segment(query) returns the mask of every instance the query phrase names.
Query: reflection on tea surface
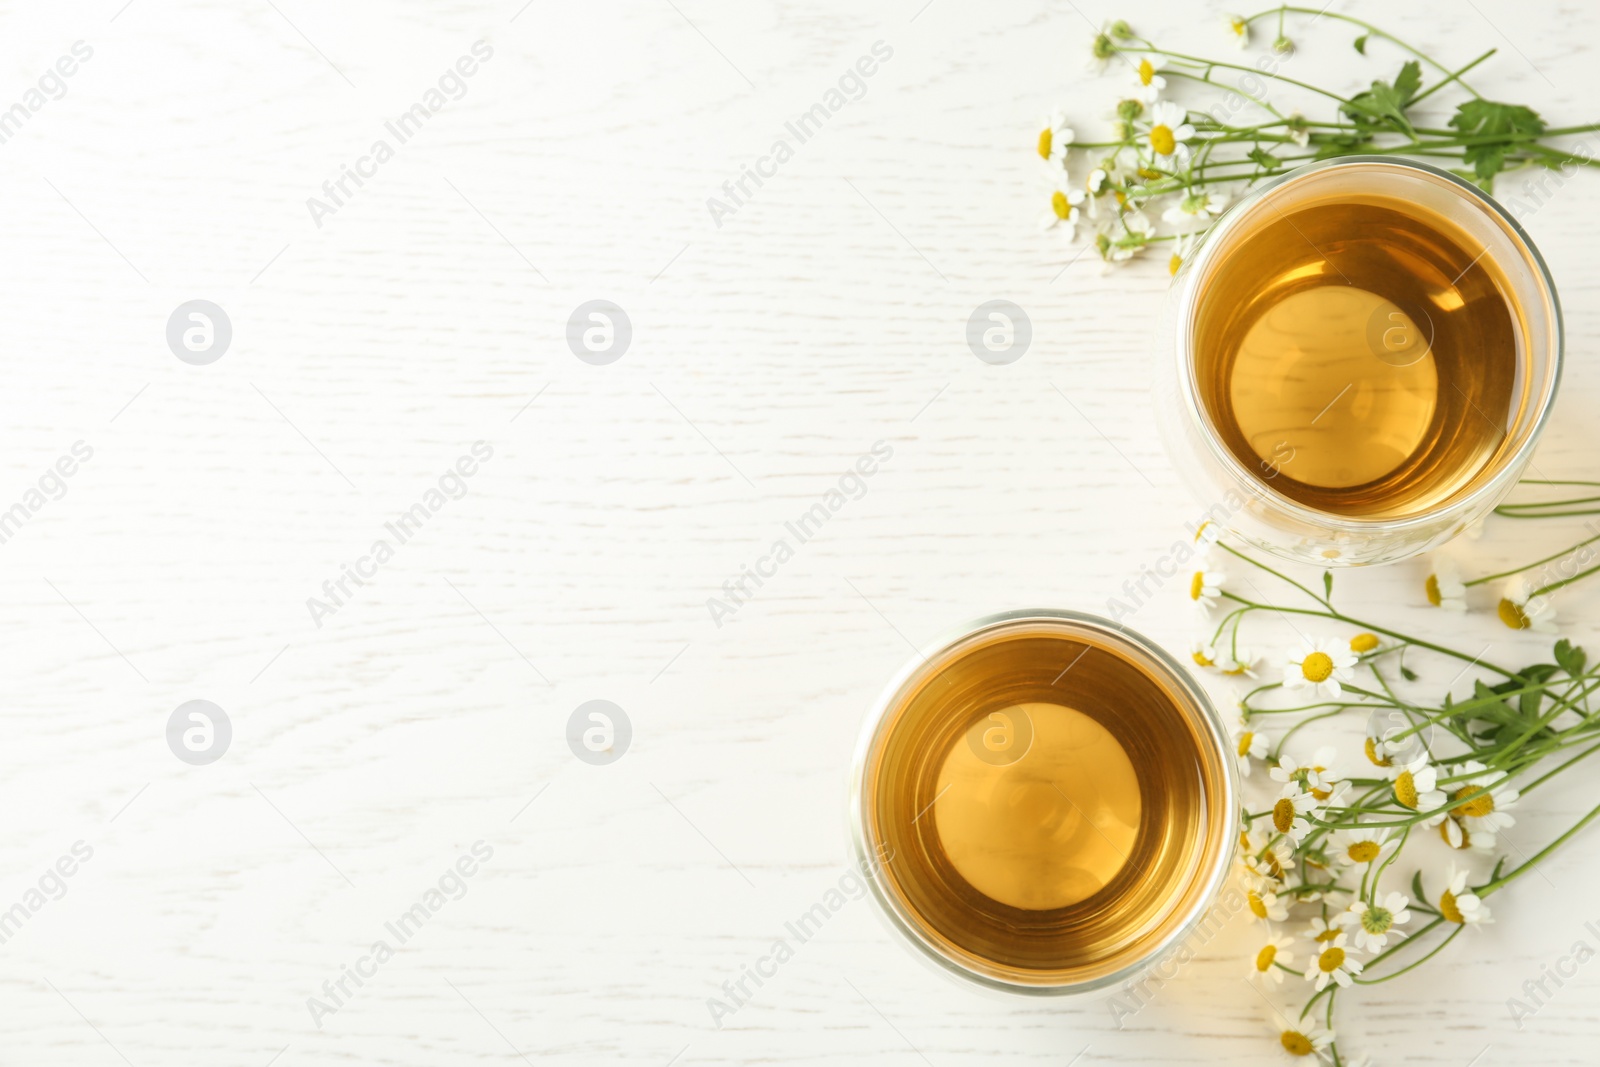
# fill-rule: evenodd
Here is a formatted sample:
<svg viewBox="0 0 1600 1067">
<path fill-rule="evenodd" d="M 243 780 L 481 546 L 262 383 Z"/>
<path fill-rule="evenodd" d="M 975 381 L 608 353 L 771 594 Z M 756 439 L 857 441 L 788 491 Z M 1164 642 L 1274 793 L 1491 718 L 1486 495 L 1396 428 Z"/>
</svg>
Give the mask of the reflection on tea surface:
<svg viewBox="0 0 1600 1067">
<path fill-rule="evenodd" d="M 1498 267 L 1449 223 L 1397 198 L 1363 196 L 1262 213 L 1254 228 L 1240 233 L 1209 277 L 1203 278 L 1195 329 L 1195 370 L 1201 401 L 1227 448 L 1257 477 L 1291 499 L 1319 510 L 1365 518 L 1400 517 L 1433 508 L 1461 489 L 1493 459 L 1512 420 L 1520 337 Z"/>
<path fill-rule="evenodd" d="M 1202 724 L 1209 715 L 1154 660 L 1107 635 L 1032 622 L 945 650 L 886 713 L 878 750 L 865 767 L 869 846 L 893 857 L 882 869 L 887 890 L 926 943 L 974 968 L 1021 984 L 1060 985 L 1093 980 L 1138 959 L 1204 891 L 1205 872 L 1222 863 L 1238 832 L 1222 807 L 1228 794 L 1226 752 Z"/>
</svg>

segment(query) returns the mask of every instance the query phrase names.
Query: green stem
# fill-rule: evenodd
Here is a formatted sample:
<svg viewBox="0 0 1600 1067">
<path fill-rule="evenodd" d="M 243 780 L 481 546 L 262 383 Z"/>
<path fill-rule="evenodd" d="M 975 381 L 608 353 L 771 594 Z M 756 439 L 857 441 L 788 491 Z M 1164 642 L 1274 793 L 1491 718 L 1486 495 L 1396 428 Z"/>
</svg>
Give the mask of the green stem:
<svg viewBox="0 0 1600 1067">
<path fill-rule="evenodd" d="M 1449 74 L 1449 70 L 1430 56 L 1391 34 L 1357 18 L 1321 9 L 1293 6 L 1268 10 L 1245 19 L 1247 24 L 1278 10 L 1336 19 L 1363 29 L 1369 34 L 1387 40 L 1444 73 Z M 1464 81 L 1458 83 L 1476 98 L 1482 97 Z"/>
<path fill-rule="evenodd" d="M 1512 576 L 1561 558 L 1581 548 L 1600 540 L 1600 533 L 1586 539 L 1544 558 L 1507 571 L 1485 576 L 1462 583 L 1468 587 L 1472 587 Z"/>
<path fill-rule="evenodd" d="M 1409 109 L 1429 96 L 1452 83 L 1460 81 L 1461 75 L 1472 69 L 1497 53 L 1498 49 L 1490 49 L 1464 66 L 1451 73 L 1445 78 L 1419 94 L 1413 97 L 1406 107 Z"/>
<path fill-rule="evenodd" d="M 1456 936 L 1460 934 L 1464 926 L 1458 924 L 1455 929 L 1426 954 L 1404 967 L 1378 978 L 1366 979 L 1359 977 L 1353 978 L 1353 982 L 1364 985 L 1376 984 L 1399 977 L 1428 961 L 1445 948 Z"/>
<path fill-rule="evenodd" d="M 1517 867 L 1486 884 L 1475 888 L 1474 892 L 1481 898 L 1498 891 L 1532 868 L 1561 846 L 1586 825 L 1600 815 L 1600 806 L 1596 806 L 1566 831 L 1544 848 Z"/>
</svg>

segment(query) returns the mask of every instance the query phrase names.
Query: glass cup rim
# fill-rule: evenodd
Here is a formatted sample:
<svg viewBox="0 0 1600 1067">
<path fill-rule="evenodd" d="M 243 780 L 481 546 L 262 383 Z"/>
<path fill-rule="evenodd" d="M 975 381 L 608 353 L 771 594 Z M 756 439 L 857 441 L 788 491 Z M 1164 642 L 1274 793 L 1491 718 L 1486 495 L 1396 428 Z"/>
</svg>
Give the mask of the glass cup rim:
<svg viewBox="0 0 1600 1067">
<path fill-rule="evenodd" d="M 1242 783 L 1229 734 L 1212 700 L 1187 669 L 1155 641 L 1102 616 L 1066 609 L 1028 608 L 993 613 L 950 628 L 935 639 L 932 652 L 924 656 L 920 650 L 895 673 L 874 703 L 859 734 L 852 764 L 848 828 L 854 859 L 880 910 L 905 939 L 945 972 L 993 990 L 1030 996 L 1057 997 L 1089 993 L 1115 986 L 1141 973 L 1192 933 L 1215 904 L 1230 876 L 1235 845 L 1227 841 L 1218 849 L 1212 869 L 1207 871 L 1192 905 L 1181 914 L 1165 919 L 1166 933 L 1145 952 L 1116 971 L 1086 981 L 1051 984 L 1021 983 L 977 972 L 927 939 L 895 895 L 886 887 L 875 847 L 867 839 L 868 814 L 865 807 L 869 764 L 887 725 L 887 718 L 909 683 L 956 646 L 984 633 L 1021 624 L 1038 623 L 1085 631 L 1109 642 L 1127 646 L 1151 659 L 1195 711 L 1195 725 L 1214 751 L 1221 771 L 1222 788 L 1217 818 L 1227 822 L 1229 835 L 1238 819 Z"/>
<path fill-rule="evenodd" d="M 1558 292 L 1544 257 L 1520 223 L 1492 196 L 1454 173 L 1421 160 L 1376 154 L 1358 154 L 1308 162 L 1274 177 L 1253 188 L 1206 233 L 1199 249 L 1185 266 L 1184 274 L 1192 279 L 1219 254 L 1223 237 L 1243 223 L 1247 210 L 1276 189 L 1334 167 L 1375 164 L 1423 173 L 1454 188 L 1465 199 L 1472 200 L 1503 224 L 1536 269 L 1531 273 L 1546 302 L 1551 325 L 1550 368 L 1547 382 L 1523 440 L 1515 452 L 1498 460 L 1501 469 L 1472 490 L 1404 518 L 1366 518 L 1345 516 L 1308 507 L 1262 484 L 1222 441 L 1200 403 L 1194 376 L 1192 341 L 1198 306 L 1198 286 L 1180 280 L 1176 349 L 1181 395 L 1187 412 L 1214 459 L 1229 472 L 1236 487 L 1264 505 L 1295 520 L 1341 535 L 1359 536 L 1374 532 L 1401 533 L 1437 522 L 1443 515 L 1469 511 L 1485 499 L 1504 493 L 1507 481 L 1517 477 L 1539 440 L 1550 417 L 1564 365 L 1565 330 Z"/>
</svg>

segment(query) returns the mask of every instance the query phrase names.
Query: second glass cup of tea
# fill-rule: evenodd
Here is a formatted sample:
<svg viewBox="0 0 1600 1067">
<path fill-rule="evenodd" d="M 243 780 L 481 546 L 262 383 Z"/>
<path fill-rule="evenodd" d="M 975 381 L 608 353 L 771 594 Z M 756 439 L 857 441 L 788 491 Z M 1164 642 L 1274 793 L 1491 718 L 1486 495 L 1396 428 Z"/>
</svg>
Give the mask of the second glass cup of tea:
<svg viewBox="0 0 1600 1067">
<path fill-rule="evenodd" d="M 1157 419 L 1174 463 L 1199 497 L 1206 518 L 1270 553 L 1322 566 L 1390 563 L 1428 550 L 1453 538 L 1500 503 L 1526 468 L 1556 394 L 1562 356 L 1562 321 L 1555 289 L 1543 259 L 1514 217 L 1475 186 L 1428 164 L 1383 156 L 1354 156 L 1309 164 L 1263 183 L 1221 217 L 1180 270 L 1160 326 L 1156 380 Z"/>
</svg>

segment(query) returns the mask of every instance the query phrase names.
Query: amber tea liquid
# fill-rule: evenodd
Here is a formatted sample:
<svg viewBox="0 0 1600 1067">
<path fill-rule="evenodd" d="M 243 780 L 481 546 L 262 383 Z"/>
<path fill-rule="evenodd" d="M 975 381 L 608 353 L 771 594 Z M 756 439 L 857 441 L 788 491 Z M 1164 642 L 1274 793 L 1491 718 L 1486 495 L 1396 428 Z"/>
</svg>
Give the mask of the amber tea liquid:
<svg viewBox="0 0 1600 1067">
<path fill-rule="evenodd" d="M 1333 201 L 1259 210 L 1253 226 L 1236 236 L 1209 276 L 1201 279 L 1193 337 L 1195 381 L 1202 406 L 1226 448 L 1262 482 L 1308 508 L 1356 518 L 1384 519 L 1420 513 L 1446 502 L 1496 459 L 1514 419 L 1522 341 L 1519 312 L 1495 260 L 1446 218 L 1400 197 L 1349 195 Z"/>
<path fill-rule="evenodd" d="M 1180 705 L 1187 699 L 1146 662 L 1111 640 L 1045 625 L 987 636 L 940 664 L 888 714 L 881 747 L 867 769 L 868 824 L 876 846 L 890 857 L 883 869 L 887 885 L 922 937 L 944 955 L 963 958 L 1015 982 L 1070 983 L 1110 973 L 1140 953 L 1191 895 L 1198 871 L 1232 841 L 1225 826 L 1222 757 L 1206 754 L 1208 741 Z"/>
</svg>

